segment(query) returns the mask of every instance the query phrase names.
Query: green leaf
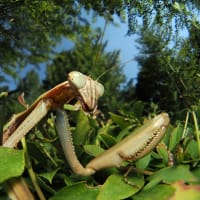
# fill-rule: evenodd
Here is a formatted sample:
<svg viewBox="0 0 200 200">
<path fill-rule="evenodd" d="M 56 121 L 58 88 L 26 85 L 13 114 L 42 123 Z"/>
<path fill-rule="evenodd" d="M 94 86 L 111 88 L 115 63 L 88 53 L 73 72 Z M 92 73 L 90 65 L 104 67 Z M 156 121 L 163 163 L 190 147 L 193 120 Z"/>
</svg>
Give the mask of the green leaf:
<svg viewBox="0 0 200 200">
<path fill-rule="evenodd" d="M 1 92 L 0 94 L 0 98 L 7 97 L 8 96 L 8 92 Z"/>
<path fill-rule="evenodd" d="M 179 145 L 179 141 L 180 142 L 183 131 L 183 127 L 179 126 L 177 127 L 176 127 L 173 131 L 170 136 L 169 145 L 169 150 L 171 151 L 175 148 L 178 143 Z"/>
<path fill-rule="evenodd" d="M 175 2 L 172 6 L 176 11 L 181 12 L 182 10 L 182 9 L 181 5 L 177 2 Z"/>
<path fill-rule="evenodd" d="M 130 127 L 128 127 L 124 129 L 119 132 L 116 138 L 117 143 L 118 142 L 122 140 L 122 139 L 130 134 L 130 129 L 129 131 Z"/>
<path fill-rule="evenodd" d="M 55 194 L 56 192 L 56 190 L 52 187 L 49 186 L 46 181 L 45 181 L 39 176 L 37 176 L 37 180 L 40 186 L 45 190 L 52 194 Z"/>
<path fill-rule="evenodd" d="M 90 126 L 88 118 L 84 113 L 84 112 L 80 110 L 78 113 L 78 114 L 76 122 L 77 126 L 76 127 L 75 133 L 73 133 L 73 138 L 74 144 L 78 145 L 82 145 L 84 144 L 90 129 Z"/>
<path fill-rule="evenodd" d="M 198 177 L 197 178 L 200 182 L 200 168 L 198 167 L 196 168 L 191 172 L 196 176 L 194 177 Z"/>
<path fill-rule="evenodd" d="M 96 199 L 97 195 L 99 191 L 100 190 L 96 187 L 92 188 L 93 187 L 87 187 L 87 185 L 83 183 L 78 183 L 67 187 L 65 187 L 63 188 L 55 194 L 56 195 L 49 199 L 52 200 L 64 200 L 68 199 L 73 200 L 92 200 Z"/>
<path fill-rule="evenodd" d="M 100 137 L 100 139 L 104 144 L 106 147 L 110 147 L 116 144 L 116 141 L 114 137 L 108 134 L 100 134 L 99 139 Z"/>
<path fill-rule="evenodd" d="M 49 183 L 52 183 L 52 181 L 54 177 L 59 169 L 55 169 L 55 170 L 48 172 L 38 174 L 38 176 L 42 177 L 49 181 Z"/>
<path fill-rule="evenodd" d="M 165 164 L 168 164 L 169 158 L 169 153 L 167 147 L 164 143 L 160 143 L 156 148 L 158 153 L 163 160 Z"/>
<path fill-rule="evenodd" d="M 97 200 L 107 200 L 111 199 L 114 200 L 118 200 L 127 198 L 131 196 L 139 190 L 139 188 L 137 187 L 135 187 L 125 182 L 124 177 L 124 176 L 114 174 L 110 176 L 109 177 L 101 188 L 100 191 L 99 196 L 98 194 Z M 139 182 L 138 183 L 139 185 Z"/>
<path fill-rule="evenodd" d="M 34 159 L 38 161 L 41 165 L 45 165 L 46 163 L 46 157 L 44 153 L 42 152 L 42 148 L 39 147 L 35 141 L 35 143 L 31 142 L 27 142 L 29 155 L 33 157 L 34 157 Z"/>
<path fill-rule="evenodd" d="M 151 157 L 151 156 L 150 152 L 149 154 L 145 156 L 137 161 L 136 160 L 136 165 L 137 169 L 141 169 L 139 170 L 145 169 L 148 165 L 150 161 Z"/>
<path fill-rule="evenodd" d="M 75 105 L 68 104 L 64 104 L 64 109 L 67 110 L 72 111 L 76 111 L 80 109 Z"/>
<path fill-rule="evenodd" d="M 188 144 L 186 150 L 190 155 L 193 160 L 200 158 L 199 157 L 198 147 L 198 143 L 194 140 L 191 140 Z"/>
<path fill-rule="evenodd" d="M 189 166 L 185 165 L 180 165 L 172 167 L 167 167 L 160 170 L 156 172 L 152 175 L 147 178 L 150 182 L 145 186 L 145 189 L 148 189 L 154 186 L 158 183 L 162 181 L 163 182 L 168 183 L 172 183 L 176 181 L 182 180 L 188 182 L 197 180 L 196 179 L 196 178 L 190 171 Z"/>
<path fill-rule="evenodd" d="M 25 165 L 24 152 L 21 150 L 12 149 L 10 148 L 0 147 L 0 183 L 1 183 L 10 178 L 19 176 L 23 173 Z"/>
<path fill-rule="evenodd" d="M 169 200 L 169 196 L 170 197 L 174 194 L 175 190 L 172 186 L 166 185 L 157 185 L 157 186 L 147 190 L 144 190 L 138 194 L 134 196 L 134 200 L 156 200 L 160 199 L 165 200 Z"/>
<path fill-rule="evenodd" d="M 100 146 L 96 145 L 84 145 L 84 148 L 85 152 L 92 156 L 96 157 L 97 156 L 104 152 L 104 148 L 103 150 Z"/>
<path fill-rule="evenodd" d="M 181 12 L 185 9 L 185 5 L 182 3 L 174 2 L 176 3 L 172 4 L 172 6 L 176 11 Z"/>
<path fill-rule="evenodd" d="M 111 118 L 116 124 L 120 126 L 121 129 L 123 129 L 130 125 L 126 120 L 125 118 L 119 115 L 109 112 Z"/>
</svg>

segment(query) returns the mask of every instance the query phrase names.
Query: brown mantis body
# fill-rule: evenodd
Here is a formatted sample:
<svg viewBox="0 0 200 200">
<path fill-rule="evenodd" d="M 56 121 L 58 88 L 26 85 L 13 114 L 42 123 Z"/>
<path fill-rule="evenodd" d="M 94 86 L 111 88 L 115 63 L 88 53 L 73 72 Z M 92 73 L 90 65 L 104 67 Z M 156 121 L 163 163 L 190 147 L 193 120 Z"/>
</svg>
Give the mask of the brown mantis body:
<svg viewBox="0 0 200 200">
<path fill-rule="evenodd" d="M 13 116 L 6 126 L 3 133 L 3 138 L 2 145 L 8 147 L 13 147 L 19 142 L 22 137 L 26 134 L 46 115 L 48 111 L 52 109 L 57 110 L 55 109 L 61 108 L 62 110 L 64 104 L 70 102 L 73 98 L 79 100 L 81 104 L 83 109 L 88 112 L 95 110 L 97 105 L 97 101 L 99 97 L 103 94 L 103 86 L 99 83 L 93 80 L 89 77 L 84 75 L 79 72 L 72 72 L 68 74 L 68 80 L 56 86 L 39 97 L 29 108 L 22 112 Z M 88 87 L 92 86 L 90 91 L 88 91 Z M 77 82 L 77 78 L 80 79 Z"/>
<path fill-rule="evenodd" d="M 8 124 L 3 134 L 3 146 L 10 147 L 14 147 L 28 131 L 40 121 L 47 113 L 51 109 L 57 110 L 57 120 L 56 125 L 65 156 L 74 172 L 81 175 L 89 175 L 93 174 L 98 170 L 114 166 L 119 167 L 124 160 L 137 160 L 151 151 L 159 142 L 162 138 L 169 123 L 169 119 L 168 114 L 162 113 L 134 133 L 129 136 L 88 163 L 85 168 L 81 164 L 78 159 L 74 150 L 72 139 L 67 117 L 63 109 L 63 104 L 69 102 L 75 98 L 81 103 L 83 109 L 88 112 L 92 112 L 96 109 L 98 98 L 103 95 L 104 90 L 102 85 L 89 77 L 84 75 L 79 72 L 71 72 L 68 76 L 68 81 L 62 83 L 40 96 L 28 109 L 21 113 L 14 116 Z"/>
</svg>

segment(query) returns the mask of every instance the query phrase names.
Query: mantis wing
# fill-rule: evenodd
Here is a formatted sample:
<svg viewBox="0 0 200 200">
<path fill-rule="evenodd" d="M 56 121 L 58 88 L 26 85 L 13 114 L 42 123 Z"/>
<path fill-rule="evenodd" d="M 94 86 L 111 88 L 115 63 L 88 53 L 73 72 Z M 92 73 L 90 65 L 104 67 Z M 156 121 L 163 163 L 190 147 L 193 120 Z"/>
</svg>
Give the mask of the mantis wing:
<svg viewBox="0 0 200 200">
<path fill-rule="evenodd" d="M 15 147 L 16 145 L 35 125 L 36 124 L 46 115 L 49 109 L 48 103 L 44 100 L 41 100 L 37 105 L 35 108 L 27 117 L 18 127 L 12 135 L 6 141 L 3 145 L 3 146 L 8 147 Z"/>
</svg>

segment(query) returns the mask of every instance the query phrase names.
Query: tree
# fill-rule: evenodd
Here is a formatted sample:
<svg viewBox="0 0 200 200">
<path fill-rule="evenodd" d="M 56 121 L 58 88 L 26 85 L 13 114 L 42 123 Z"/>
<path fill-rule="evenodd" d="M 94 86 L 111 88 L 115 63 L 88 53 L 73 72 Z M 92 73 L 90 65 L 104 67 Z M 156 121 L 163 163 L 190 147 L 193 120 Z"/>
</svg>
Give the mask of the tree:
<svg viewBox="0 0 200 200">
<path fill-rule="evenodd" d="M 170 35 L 173 33 L 173 25 L 175 20 L 176 31 L 184 27 L 188 28 L 193 24 L 198 24 L 198 19 L 195 14 L 199 9 L 199 3 L 196 1 L 184 1 L 160 1 L 156 0 L 152 1 L 148 0 L 142 1 L 137 0 L 135 1 L 119 0 L 112 2 L 105 0 L 91 1 L 80 0 L 82 1 L 50 0 L 45 0 L 41 1 L 35 0 L 10 0 L 5 2 L 0 3 L 1 14 L 0 15 L 0 61 L 1 83 L 7 81 L 8 76 L 18 81 L 18 72 L 29 64 L 33 64 L 35 67 L 41 63 L 46 63 L 54 53 L 54 47 L 63 37 L 68 38 L 72 37 L 74 32 L 81 32 L 82 26 L 89 24 L 87 20 L 87 15 L 83 14 L 83 11 L 89 11 L 93 10 L 96 16 L 102 16 L 106 18 L 106 20 L 113 21 L 113 15 L 117 14 L 122 21 L 128 19 L 129 29 L 129 34 L 135 33 L 140 29 L 141 25 L 147 29 L 151 26 L 164 30 Z"/>
<path fill-rule="evenodd" d="M 82 25 L 87 24 L 81 16 L 80 5 L 75 3 L 74 1 L 63 1 L 48 0 L 40 1 L 36 0 L 32 1 L 26 0 L 22 0 L 18 1 L 8 1 L 5 3 L 0 3 L 1 14 L 0 15 L 0 68 L 3 81 L 6 81 L 7 76 L 10 76 L 18 81 L 19 71 L 29 64 L 33 64 L 36 68 L 41 63 L 47 62 L 55 52 L 54 49 L 55 45 L 65 36 L 69 37 L 72 36 L 75 30 L 79 32 Z"/>
<path fill-rule="evenodd" d="M 194 25 L 190 32 L 190 36 L 184 40 L 181 41 L 179 48 L 175 47 L 170 50 L 168 46 L 168 40 L 163 40 L 164 36 L 157 33 L 149 32 L 146 31 L 142 32 L 141 37 L 139 41 L 141 45 L 141 54 L 143 55 L 138 57 L 137 60 L 141 67 L 138 77 L 138 82 L 136 86 L 136 96 L 141 100 L 148 102 L 153 102 L 159 105 L 160 109 L 170 111 L 173 113 L 177 113 L 181 110 L 189 108 L 193 105 L 197 105 L 200 97 L 200 91 L 197 86 L 199 83 L 199 79 L 198 74 L 200 73 L 199 62 L 199 47 L 198 38 L 199 30 Z"/>
</svg>

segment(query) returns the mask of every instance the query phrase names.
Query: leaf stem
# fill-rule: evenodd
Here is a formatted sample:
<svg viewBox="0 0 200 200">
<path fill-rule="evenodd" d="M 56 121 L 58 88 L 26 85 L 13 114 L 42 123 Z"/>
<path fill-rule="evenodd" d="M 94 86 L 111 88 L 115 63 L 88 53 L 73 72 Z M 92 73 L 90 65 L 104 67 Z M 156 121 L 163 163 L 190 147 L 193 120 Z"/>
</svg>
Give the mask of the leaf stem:
<svg viewBox="0 0 200 200">
<path fill-rule="evenodd" d="M 182 136 L 182 139 L 185 138 L 188 124 L 189 116 L 189 112 L 187 112 L 185 121 L 184 128 Z"/>
<path fill-rule="evenodd" d="M 34 173 L 31 163 L 28 153 L 26 142 L 24 137 L 21 141 L 25 154 L 25 158 L 26 166 L 28 172 L 33 184 L 37 194 L 40 200 L 46 200 L 46 199 L 43 193 L 42 194 L 42 190 L 41 190 L 37 180 L 36 174 Z"/>
<path fill-rule="evenodd" d="M 199 157 L 200 155 L 200 140 L 199 129 L 196 115 L 194 111 L 192 111 L 193 118 L 195 127 L 195 132 L 197 140 L 198 145 Z"/>
</svg>

